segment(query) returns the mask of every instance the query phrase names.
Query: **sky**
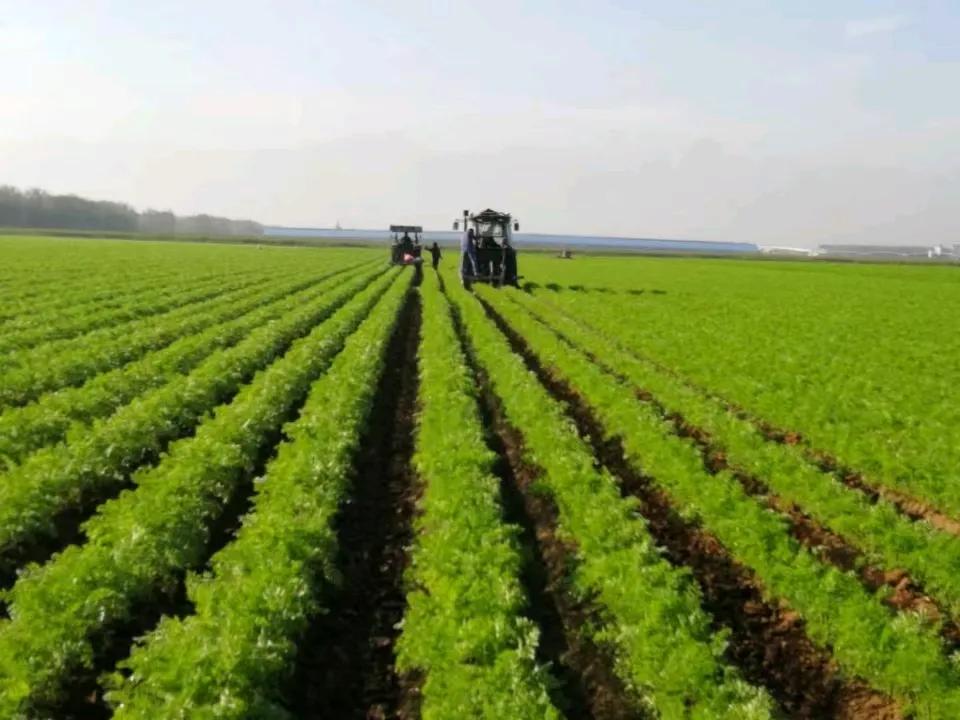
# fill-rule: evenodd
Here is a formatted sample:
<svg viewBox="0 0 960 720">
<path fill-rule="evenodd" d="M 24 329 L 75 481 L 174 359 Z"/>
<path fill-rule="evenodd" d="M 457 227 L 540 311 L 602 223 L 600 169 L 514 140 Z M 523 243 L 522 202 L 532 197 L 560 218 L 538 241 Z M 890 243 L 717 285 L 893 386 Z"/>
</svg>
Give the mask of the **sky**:
<svg viewBox="0 0 960 720">
<path fill-rule="evenodd" d="M 960 2 L 805 1 L 801 2 L 553 0 L 460 2 L 435 0 L 111 2 L 103 0 L 0 1 L 0 183 L 128 202 L 137 207 L 218 214 L 289 226 L 380 227 L 403 222 L 445 229 L 464 208 L 492 207 L 515 214 L 528 232 L 725 240 L 808 247 L 833 242 L 900 244 L 960 243 Z"/>
</svg>

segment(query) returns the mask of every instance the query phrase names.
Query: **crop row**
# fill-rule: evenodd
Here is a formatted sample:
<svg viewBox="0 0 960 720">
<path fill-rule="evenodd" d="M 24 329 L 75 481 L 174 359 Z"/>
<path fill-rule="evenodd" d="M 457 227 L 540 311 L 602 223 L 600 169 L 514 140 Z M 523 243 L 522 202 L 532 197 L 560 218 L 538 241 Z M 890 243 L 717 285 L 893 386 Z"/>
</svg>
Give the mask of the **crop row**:
<svg viewBox="0 0 960 720">
<path fill-rule="evenodd" d="M 512 294 L 511 298 L 542 319 L 575 344 L 588 349 L 603 364 L 652 395 L 666 412 L 680 415 L 689 423 L 707 432 L 718 450 L 723 452 L 729 464 L 760 479 L 783 500 L 796 504 L 804 511 L 866 552 L 869 559 L 891 568 L 905 568 L 956 615 L 960 612 L 960 541 L 924 523 L 914 522 L 905 517 L 890 503 L 880 498 L 872 499 L 842 483 L 838 478 L 813 466 L 798 447 L 771 442 L 751 423 L 738 417 L 720 402 L 697 391 L 651 364 L 624 350 L 580 319 L 574 320 L 545 303 L 520 294 Z M 603 319 L 595 316 L 592 321 L 599 324 Z"/>
<path fill-rule="evenodd" d="M 523 615 L 527 599 L 519 579 L 523 562 L 517 546 L 516 528 L 505 524 L 501 515 L 499 481 L 492 471 L 495 456 L 487 447 L 480 421 L 474 380 L 466 364 L 446 299 L 435 281 L 422 283 L 423 313 L 422 338 L 418 355 L 420 387 L 415 463 L 422 487 L 417 538 L 408 575 L 410 589 L 397 656 L 398 669 L 423 676 L 421 716 L 425 720 L 456 717 L 532 719 L 559 718 L 547 692 L 550 680 L 536 663 L 537 627 Z"/>
<path fill-rule="evenodd" d="M 42 447 L 62 440 L 74 423 L 86 424 L 109 414 L 142 393 L 165 384 L 188 372 L 213 351 L 233 345 L 265 322 L 294 311 L 321 292 L 327 292 L 329 283 L 342 282 L 348 277 L 343 272 L 358 272 L 355 268 L 331 270 L 324 274 L 272 285 L 260 294 L 222 306 L 203 316 L 212 325 L 194 335 L 188 335 L 159 350 L 149 353 L 139 360 L 93 377 L 82 385 L 43 395 L 35 402 L 25 406 L 9 408 L 0 413 L 0 462 L 9 467 L 23 461 L 28 454 Z"/>
<path fill-rule="evenodd" d="M 337 583 L 332 570 L 338 550 L 332 520 L 348 492 L 352 459 L 367 421 L 387 345 L 410 285 L 407 279 L 397 282 L 348 340 L 328 371 L 313 385 L 297 420 L 284 427 L 285 440 L 258 483 L 252 507 L 235 539 L 210 560 L 210 571 L 188 580 L 188 594 L 195 607 L 194 613 L 182 619 L 166 618 L 133 652 L 112 679 L 113 689 L 107 697 L 116 709 L 115 718 L 144 718 L 214 714 L 221 718 L 279 717 L 282 712 L 282 688 L 294 657 L 295 643 L 318 610 L 317 601 Z"/>
<path fill-rule="evenodd" d="M 216 297 L 232 289 L 229 284 L 225 285 L 223 278 L 213 277 L 198 281 L 192 279 L 175 283 L 164 284 L 150 291 L 138 293 L 134 298 L 122 303 L 102 303 L 93 308 L 86 307 L 70 312 L 59 312 L 55 319 L 41 319 L 24 327 L 5 327 L 0 342 L 0 353 L 20 353 L 41 343 L 71 338 L 103 327 L 119 328 L 132 321 L 163 313 L 173 309 Z M 253 285 L 264 280 L 253 277 Z M 25 319 L 34 317 L 29 313 Z"/>
<path fill-rule="evenodd" d="M 960 711 L 959 676 L 936 634 L 920 617 L 902 614 L 894 616 L 877 597 L 867 593 L 854 575 L 823 564 L 789 534 L 785 521 L 746 493 L 730 472 L 708 473 L 695 446 L 675 434 L 674 429 L 651 405 L 635 399 L 632 388 L 604 371 L 516 305 L 491 295 L 488 299 L 526 341 L 544 365 L 575 387 L 599 418 L 609 436 L 621 436 L 627 461 L 659 484 L 684 512 L 695 513 L 737 560 L 754 571 L 769 597 L 783 599 L 801 615 L 814 642 L 831 648 L 835 658 L 849 673 L 863 677 L 880 689 L 915 705 L 922 717 L 955 717 Z"/>
<path fill-rule="evenodd" d="M 956 465 L 949 457 L 960 444 L 952 439 L 959 425 L 946 416 L 957 406 L 948 399 L 948 380 L 935 394 L 925 393 L 910 380 L 899 382 L 889 379 L 873 382 L 853 400 L 836 398 L 834 391 L 839 382 L 822 385 L 817 398 L 800 402 L 799 395 L 815 382 L 800 376 L 784 377 L 775 365 L 751 371 L 768 377 L 762 389 L 747 395 L 750 384 L 758 382 L 743 376 L 736 384 L 738 391 L 730 393 L 730 379 L 725 376 L 722 383 L 713 373 L 706 374 L 708 390 L 685 374 L 672 373 L 684 382 L 729 407 L 729 396 L 734 398 L 741 413 L 746 409 L 751 421 L 788 427 L 792 433 L 802 429 L 804 442 L 799 447 L 809 455 L 831 454 L 839 466 L 861 472 L 871 486 L 890 488 L 910 498 L 931 505 L 956 518 L 960 515 L 960 485 L 942 480 L 954 475 Z M 601 330 L 635 355 L 661 368 L 662 364 L 651 357 L 649 338 L 635 327 L 610 318 L 595 300 L 573 301 L 556 292 L 538 295 L 578 320 Z M 893 386 L 911 387 L 916 398 L 935 398 L 927 402 L 931 413 L 920 419 L 908 417 L 906 406 L 898 407 L 892 397 Z M 853 421 L 848 417 L 850 405 L 868 404 L 871 412 Z M 867 399 L 879 388 L 886 388 L 890 397 Z M 919 465 L 915 445 L 923 444 L 923 458 Z M 780 407 L 770 398 L 759 399 L 768 392 L 780 401 Z M 827 407 L 823 407 L 819 397 L 832 398 Z M 884 425 L 894 425 L 897 430 L 880 429 Z M 845 371 L 836 370 L 838 377 L 844 377 Z M 750 375 L 749 368 L 738 373 Z"/>
<path fill-rule="evenodd" d="M 70 438 L 70 443 L 42 449 L 32 455 L 21 465 L 0 477 L 0 561 L 17 555 L 15 550 L 57 532 L 55 518 L 69 508 L 80 508 L 124 485 L 127 475 L 146 460 L 158 455 L 168 442 L 186 433 L 211 408 L 228 399 L 256 371 L 264 367 L 285 351 L 291 342 L 307 333 L 316 323 L 326 318 L 381 272 L 376 270 L 330 290 L 295 312 L 260 327 L 235 346 L 215 352 L 187 376 L 180 376 L 136 399 L 109 417 L 94 422 L 90 428 Z"/>
<path fill-rule="evenodd" d="M 60 353 L 68 353 L 77 348 L 89 347 L 93 345 L 109 343 L 125 336 L 158 320 L 162 321 L 168 316 L 175 317 L 207 302 L 215 302 L 220 298 L 235 292 L 251 291 L 265 284 L 265 279 L 252 276 L 202 285 L 196 293 L 188 292 L 193 298 L 187 303 L 175 304 L 157 313 L 157 317 L 140 317 L 110 326 L 97 328 L 78 336 L 67 336 L 34 343 L 27 338 L 22 347 L 10 347 L 0 360 L 0 367 L 5 373 L 12 369 L 28 365 Z"/>
<path fill-rule="evenodd" d="M 957 364 L 937 363 L 935 358 L 954 357 L 960 352 L 960 335 L 948 329 L 955 327 L 955 283 L 935 270 L 865 268 L 803 270 L 803 284 L 789 276 L 801 273 L 770 266 L 724 281 L 717 278 L 718 290 L 669 295 L 653 305 L 648 298 L 623 300 L 622 315 L 644 317 L 644 322 L 625 325 L 618 334 L 632 348 L 664 364 L 777 427 L 798 433 L 811 447 L 827 452 L 843 467 L 854 469 L 876 485 L 888 487 L 934 506 L 955 518 L 960 517 L 960 485 L 952 480 L 960 463 L 960 375 Z M 596 313 L 603 314 L 603 301 L 593 296 L 562 301 L 587 322 Z M 738 281 L 749 290 L 734 287 Z"/>
<path fill-rule="evenodd" d="M 523 433 L 525 455 L 544 472 L 539 482 L 557 504 L 561 534 L 576 546 L 576 567 L 573 573 L 573 586 L 580 598 L 592 598 L 601 607 L 605 621 L 597 639 L 616 648 L 617 670 L 627 686 L 639 693 L 662 717 L 762 718 L 771 716 L 771 702 L 764 692 L 744 682 L 723 660 L 724 639 L 710 631 L 710 619 L 701 609 L 699 591 L 689 574 L 664 560 L 638 513 L 636 503 L 621 496 L 613 476 L 595 466 L 595 458 L 565 414 L 563 407 L 539 384 L 485 314 L 478 301 L 462 292 L 452 294 L 468 332 L 470 345 L 485 370 L 510 422 Z"/>
<path fill-rule="evenodd" d="M 20 355 L 0 372 L 0 405 L 23 405 L 52 390 L 80 384 L 93 375 L 119 367 L 152 350 L 162 348 L 186 334 L 192 334 L 208 325 L 210 314 L 262 292 L 261 288 L 244 286 L 241 282 L 241 287 L 205 303 L 179 308 L 160 316 L 136 323 L 132 326 L 115 330 L 109 328 L 96 331 L 80 337 L 38 346 Z"/>
<path fill-rule="evenodd" d="M 211 540 L 210 527 L 219 519 L 245 477 L 250 477 L 285 421 L 379 299 L 399 275 L 394 270 L 370 284 L 246 385 L 230 403 L 222 406 L 189 437 L 173 444 L 160 464 L 136 473 L 135 488 L 104 504 L 85 526 L 86 544 L 72 546 L 45 565 L 27 570 L 9 593 L 11 620 L 0 624 L 0 716 L 11 717 L 57 701 L 75 671 L 91 664 L 96 645 L 116 624 L 128 622 L 144 603 L 150 603 L 162 588 L 176 587 L 185 570 L 199 568 Z"/>
<path fill-rule="evenodd" d="M 60 317 L 60 311 L 82 313 L 106 303 L 122 301 L 183 276 L 182 270 L 159 269 L 128 278 L 115 278 L 108 284 L 97 286 L 88 275 L 79 274 L 75 282 L 58 279 L 48 282 L 38 282 L 38 278 L 31 273 L 26 276 L 20 290 L 9 288 L 4 290 L 4 307 L 0 309 L 0 328 L 22 329 Z"/>
</svg>

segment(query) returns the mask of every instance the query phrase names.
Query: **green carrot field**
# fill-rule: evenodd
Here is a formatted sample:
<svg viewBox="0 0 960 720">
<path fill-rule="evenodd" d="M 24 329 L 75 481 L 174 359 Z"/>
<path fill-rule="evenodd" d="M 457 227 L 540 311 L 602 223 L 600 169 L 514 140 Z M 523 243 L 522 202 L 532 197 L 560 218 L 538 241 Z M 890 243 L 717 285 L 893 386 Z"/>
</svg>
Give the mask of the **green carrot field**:
<svg viewBox="0 0 960 720">
<path fill-rule="evenodd" d="M 390 266 L 388 248 L 306 248 L 8 236 L 0 245 L 0 718 L 399 718 L 403 719 L 958 718 L 960 708 L 960 267 L 720 259 L 518 254 L 521 288 L 461 287 L 452 249 L 437 273 Z"/>
</svg>

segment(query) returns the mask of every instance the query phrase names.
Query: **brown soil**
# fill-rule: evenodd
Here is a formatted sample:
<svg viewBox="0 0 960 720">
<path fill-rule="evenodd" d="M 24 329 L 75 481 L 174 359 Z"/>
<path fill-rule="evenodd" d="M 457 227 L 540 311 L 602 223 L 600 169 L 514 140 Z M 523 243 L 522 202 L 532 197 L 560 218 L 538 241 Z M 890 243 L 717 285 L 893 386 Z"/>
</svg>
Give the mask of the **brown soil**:
<svg viewBox="0 0 960 720">
<path fill-rule="evenodd" d="M 543 471 L 523 461 L 523 436 L 507 423 L 497 401 L 486 392 L 485 404 L 491 409 L 492 428 L 497 440 L 493 443 L 503 460 L 500 469 L 507 508 L 506 520 L 521 527 L 524 544 L 532 554 L 523 581 L 531 604 L 530 614 L 541 629 L 539 650 L 543 661 L 549 663 L 560 684 L 557 703 L 569 717 L 602 720 L 626 720 L 640 716 L 637 705 L 614 672 L 612 655 L 586 637 L 585 628 L 601 622 L 595 609 L 589 603 L 579 602 L 570 593 L 570 573 L 575 563 L 576 546 L 557 537 L 558 510 L 549 497 L 535 490 L 535 483 Z"/>
<path fill-rule="evenodd" d="M 824 470 L 832 473 L 848 486 L 864 493 L 873 499 L 882 498 L 895 507 L 901 514 L 915 521 L 925 521 L 938 530 L 960 537 L 960 521 L 943 513 L 927 502 L 910 496 L 900 491 L 870 482 L 862 474 L 841 466 L 837 460 L 823 451 L 805 448 L 805 453 L 810 460 Z"/>
<path fill-rule="evenodd" d="M 776 496 L 767 496 L 770 506 L 788 518 L 793 536 L 822 559 L 842 570 L 855 572 L 865 587 L 872 592 L 889 587 L 889 592 L 884 597 L 884 603 L 896 611 L 916 612 L 928 618 L 931 622 L 940 624 L 940 633 L 947 646 L 947 651 L 952 652 L 960 648 L 960 627 L 946 614 L 945 610 L 914 581 L 906 570 L 897 568 L 889 570 L 874 565 L 866 564 L 859 549 L 851 545 L 842 537 L 830 531 L 805 514 L 796 506 L 785 502 Z"/>
<path fill-rule="evenodd" d="M 418 380 L 416 358 L 420 329 L 420 295 L 411 291 L 388 349 L 386 368 L 379 383 L 367 430 L 356 461 L 352 497 L 342 507 L 336 522 L 340 546 L 339 566 L 343 581 L 325 602 L 327 612 L 317 619 L 299 644 L 300 652 L 290 695 L 297 717 L 377 720 L 399 717 L 399 711 L 411 701 L 404 695 L 416 692 L 416 680 L 400 678 L 394 668 L 394 647 L 405 607 L 403 573 L 408 561 L 407 548 L 411 541 L 417 486 L 411 460 L 414 447 L 414 418 Z"/>
<path fill-rule="evenodd" d="M 715 398 L 740 418 L 754 425 L 766 439 L 783 444 L 799 447 L 808 461 L 825 472 L 831 473 L 849 487 L 865 494 L 874 502 L 882 498 L 893 506 L 903 515 L 915 521 L 925 521 L 939 530 L 960 537 L 960 521 L 945 514 L 930 503 L 898 490 L 875 483 L 869 480 L 861 473 L 845 466 L 829 452 L 811 446 L 803 435 L 796 431 L 779 428 L 749 412 L 740 406 L 719 398 Z"/>
<path fill-rule="evenodd" d="M 711 614 L 717 627 L 729 628 L 731 634 L 726 657 L 739 668 L 748 681 L 765 686 L 790 718 L 890 719 L 903 717 L 895 701 L 858 680 L 844 677 L 829 653 L 815 645 L 806 634 L 802 618 L 788 606 L 765 601 L 760 583 L 749 569 L 737 563 L 713 534 L 679 516 L 667 495 L 650 479 L 642 475 L 626 462 L 620 438 L 604 439 L 607 435 L 583 398 L 563 381 L 545 369 L 525 343 L 492 308 L 486 305 L 489 314 L 509 338 L 515 351 L 519 353 L 553 395 L 566 404 L 583 438 L 592 445 L 597 456 L 620 481 L 624 493 L 638 498 L 652 535 L 673 564 L 690 568 L 702 591 L 705 609 Z"/>
<path fill-rule="evenodd" d="M 506 521 L 520 527 L 522 546 L 527 555 L 522 581 L 529 604 L 528 613 L 539 629 L 538 661 L 548 666 L 557 686 L 550 691 L 553 701 L 570 719 L 627 720 L 643 717 L 638 700 L 630 695 L 614 671 L 612 653 L 589 639 L 586 629 L 603 623 L 598 610 L 590 603 L 576 599 L 571 592 L 571 574 L 576 564 L 576 546 L 558 536 L 558 511 L 552 500 L 535 485 L 543 470 L 525 460 L 522 434 L 508 422 L 499 399 L 492 391 L 485 372 L 479 366 L 465 341 L 464 330 L 457 319 L 457 329 L 480 388 L 481 411 L 488 434 L 488 442 L 499 458 L 496 469 L 500 479 Z"/>
</svg>

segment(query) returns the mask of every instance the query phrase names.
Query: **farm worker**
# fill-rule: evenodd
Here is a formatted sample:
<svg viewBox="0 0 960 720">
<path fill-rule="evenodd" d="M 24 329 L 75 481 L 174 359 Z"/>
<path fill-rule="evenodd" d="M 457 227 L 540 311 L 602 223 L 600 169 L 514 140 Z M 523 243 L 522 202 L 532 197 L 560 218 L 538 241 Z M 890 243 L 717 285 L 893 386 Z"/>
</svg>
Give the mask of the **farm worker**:
<svg viewBox="0 0 960 720">
<path fill-rule="evenodd" d="M 413 255 L 413 243 L 407 232 L 405 232 L 401 241 L 401 245 L 403 253 Z"/>
<path fill-rule="evenodd" d="M 475 247 L 475 236 L 474 229 L 470 228 L 464 232 L 461 242 L 461 264 L 460 271 L 462 281 L 468 276 L 475 276 L 478 274 L 477 269 L 477 261 Z"/>
<path fill-rule="evenodd" d="M 438 265 L 441 258 L 441 252 L 437 242 L 434 242 L 429 249 L 432 257 L 432 265 L 434 270 L 438 269 Z"/>
</svg>

